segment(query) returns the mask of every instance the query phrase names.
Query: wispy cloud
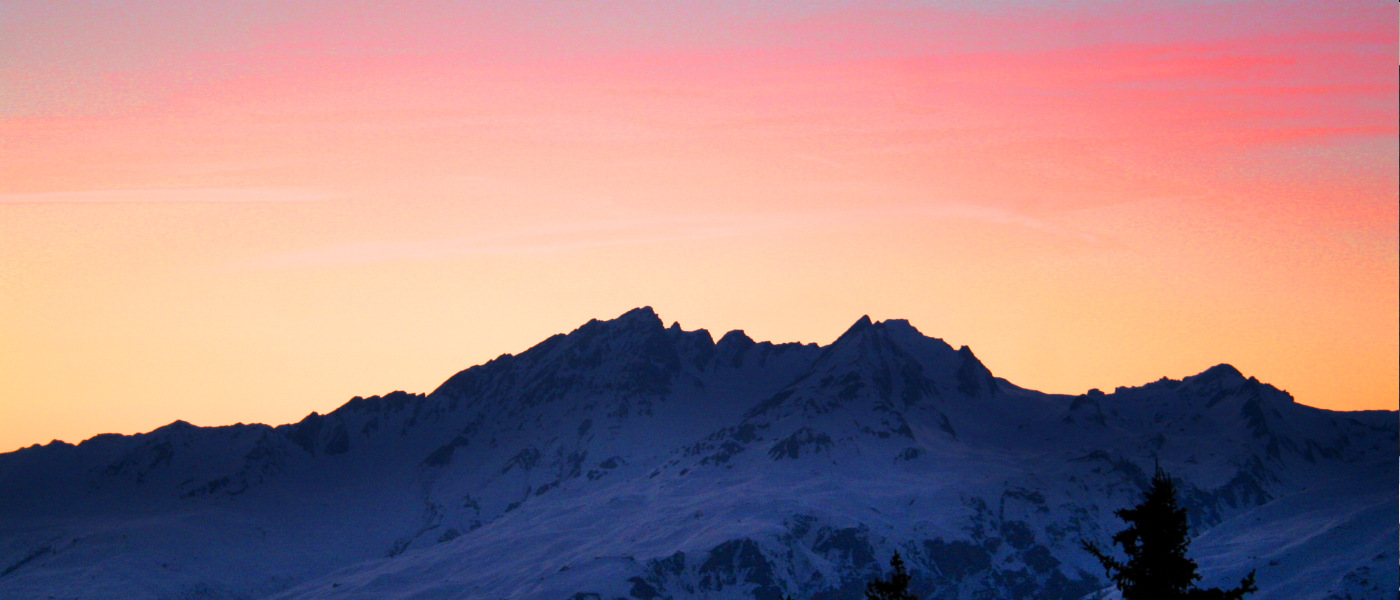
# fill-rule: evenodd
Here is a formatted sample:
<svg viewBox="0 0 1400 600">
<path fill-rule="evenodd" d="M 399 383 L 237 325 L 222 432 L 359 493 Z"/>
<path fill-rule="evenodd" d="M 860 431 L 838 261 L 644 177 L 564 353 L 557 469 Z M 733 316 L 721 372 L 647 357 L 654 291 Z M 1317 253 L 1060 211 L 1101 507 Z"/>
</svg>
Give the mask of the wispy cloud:
<svg viewBox="0 0 1400 600">
<path fill-rule="evenodd" d="M 119 204 L 142 203 L 266 203 L 311 202 L 329 200 L 335 196 L 331 192 L 312 188 L 179 188 L 173 189 L 132 189 L 0 194 L 0 205 L 43 204 Z"/>
</svg>

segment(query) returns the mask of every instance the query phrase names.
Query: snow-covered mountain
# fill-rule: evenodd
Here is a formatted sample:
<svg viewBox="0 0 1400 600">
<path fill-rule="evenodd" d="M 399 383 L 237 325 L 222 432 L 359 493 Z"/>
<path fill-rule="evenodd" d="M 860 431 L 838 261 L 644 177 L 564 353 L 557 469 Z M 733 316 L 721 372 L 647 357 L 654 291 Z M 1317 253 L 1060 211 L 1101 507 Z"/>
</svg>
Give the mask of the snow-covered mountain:
<svg viewBox="0 0 1400 600">
<path fill-rule="evenodd" d="M 1156 462 L 1178 478 L 1197 538 L 1191 549 L 1209 585 L 1229 585 L 1256 568 L 1262 599 L 1396 598 L 1397 576 L 1397 415 L 1394 411 L 1332 412 L 1295 404 L 1289 395 L 1223 364 L 1191 377 L 1078 396 L 1040 394 L 996 377 L 969 351 L 923 335 L 906 321 L 859 321 L 829 346 L 756 342 L 736 330 L 715 341 L 708 332 L 668 328 L 645 307 L 460 372 L 430 394 L 356 398 L 328 415 L 313 414 L 293 425 L 200 428 L 181 422 L 134 436 L 102 435 L 75 446 L 59 442 L 0 455 L 0 598 L 271 599 L 521 599 L 856 598 L 897 550 L 906 558 L 922 598 L 1091 598 L 1107 585 L 1098 564 L 1078 547 L 1083 539 L 1104 542 L 1123 525 L 1112 512 L 1136 503 Z"/>
</svg>

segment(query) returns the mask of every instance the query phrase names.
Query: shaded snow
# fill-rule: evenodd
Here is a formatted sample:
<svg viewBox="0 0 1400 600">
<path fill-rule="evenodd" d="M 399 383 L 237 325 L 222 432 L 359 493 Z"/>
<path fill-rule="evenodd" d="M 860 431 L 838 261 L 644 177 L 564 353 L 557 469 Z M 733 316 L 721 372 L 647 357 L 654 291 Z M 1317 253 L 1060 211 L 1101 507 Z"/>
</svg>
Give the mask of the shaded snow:
<svg viewBox="0 0 1400 600">
<path fill-rule="evenodd" d="M 1262 598 L 1388 597 L 1397 587 L 1397 528 L 1387 515 L 1396 498 L 1397 421 L 1395 412 L 1338 413 L 1297 405 L 1287 394 L 1221 364 L 1195 376 L 1077 397 L 1041 394 L 999 379 L 969 351 L 923 335 L 907 322 L 861 320 L 831 346 L 759 343 L 742 334 L 667 329 L 651 309 L 637 309 L 461 372 L 430 394 L 356 398 L 336 411 L 275 428 L 259 425 L 199 429 L 181 422 L 138 436 L 100 436 L 77 446 L 57 443 L 0 456 L 0 598 L 593 598 L 856 598 L 896 550 L 906 556 L 918 591 L 929 598 L 1017 597 L 1080 598 L 1103 587 L 1102 569 L 1078 548 L 1081 539 L 1104 541 L 1123 525 L 1111 513 L 1136 502 L 1156 462 L 1178 477 L 1197 540 L 1192 550 L 1211 585 L 1228 585 L 1257 567 Z"/>
</svg>

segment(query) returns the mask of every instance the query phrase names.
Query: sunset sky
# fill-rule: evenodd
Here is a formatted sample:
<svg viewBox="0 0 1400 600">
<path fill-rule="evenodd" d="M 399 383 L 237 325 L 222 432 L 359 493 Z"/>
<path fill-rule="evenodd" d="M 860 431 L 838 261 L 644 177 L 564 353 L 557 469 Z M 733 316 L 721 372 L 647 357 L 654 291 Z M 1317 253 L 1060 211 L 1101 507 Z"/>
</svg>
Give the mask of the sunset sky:
<svg viewBox="0 0 1400 600">
<path fill-rule="evenodd" d="M 995 374 L 1027 388 L 1074 394 L 1187 376 L 1224 361 L 1319 408 L 1395 410 L 1400 402 L 1397 51 L 1398 5 L 1390 0 L 1118 3 L 1104 2 L 499 2 L 110 2 L 23 0 L 0 4 L 0 450 L 109 432 L 140 433 L 181 418 L 199 425 L 292 422 L 360 395 L 430 391 L 456 371 L 643 304 L 687 329 L 744 330 L 757 340 L 829 343 L 860 316 L 908 319 L 925 334 L 970 347 Z"/>
</svg>

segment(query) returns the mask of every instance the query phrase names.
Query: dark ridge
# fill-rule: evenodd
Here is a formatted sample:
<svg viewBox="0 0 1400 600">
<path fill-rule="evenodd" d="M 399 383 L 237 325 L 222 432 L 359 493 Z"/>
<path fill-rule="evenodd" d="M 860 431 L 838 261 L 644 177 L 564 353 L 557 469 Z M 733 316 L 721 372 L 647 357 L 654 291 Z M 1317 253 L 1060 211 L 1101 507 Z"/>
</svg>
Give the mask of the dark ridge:
<svg viewBox="0 0 1400 600">
<path fill-rule="evenodd" d="M 681 356 L 696 368 L 702 370 L 710 364 L 715 352 L 715 343 L 708 330 L 702 329 L 688 332 L 681 329 L 678 323 L 666 330 L 669 341 L 680 352 Z"/>
<path fill-rule="evenodd" d="M 176 420 L 151 432 L 152 433 L 163 432 L 186 431 L 194 429 L 197 429 L 197 427 L 183 420 Z"/>
<path fill-rule="evenodd" d="M 877 328 L 890 331 L 903 331 L 910 332 L 916 335 L 922 336 L 922 333 L 917 330 L 907 319 L 889 319 L 872 324 Z"/>
<path fill-rule="evenodd" d="M 815 369 L 820 365 L 827 363 L 830 357 L 841 347 L 847 344 L 858 342 L 865 331 L 871 329 L 874 325 L 869 316 L 865 315 L 860 318 L 835 340 L 831 344 L 821 347 L 822 352 L 808 369 Z"/>
<path fill-rule="evenodd" d="M 1237 369 L 1231 365 L 1224 363 L 1211 367 L 1197 375 L 1186 378 L 1183 380 L 1198 384 L 1207 384 L 1216 382 L 1237 381 L 1241 381 L 1245 379 L 1242 373 Z"/>
<path fill-rule="evenodd" d="M 373 396 L 366 398 L 356 396 L 345 404 L 331 412 L 330 415 L 337 415 L 343 412 L 384 412 L 390 410 L 398 411 L 403 409 L 411 403 L 425 399 L 423 394 L 411 394 L 401 390 L 397 390 L 381 396 Z"/>
<path fill-rule="evenodd" d="M 316 412 L 312 412 L 301 421 L 291 426 L 287 432 L 286 437 L 312 455 L 316 455 L 316 441 L 324 420 L 324 417 Z"/>
<path fill-rule="evenodd" d="M 851 338 L 872 327 L 873 323 L 868 315 L 864 315 L 852 325 L 840 336 L 831 345 L 836 346 L 844 340 Z"/>
<path fill-rule="evenodd" d="M 731 367 L 736 368 L 743 364 L 745 355 L 758 344 L 741 330 L 732 330 L 723 335 L 714 348 L 716 357 L 718 361 Z"/>
<path fill-rule="evenodd" d="M 50 554 L 53 550 L 51 546 L 46 546 L 31 552 L 17 562 L 0 571 L 0 577 L 7 576 L 26 564 L 47 554 Z"/>
<path fill-rule="evenodd" d="M 643 326 L 649 328 L 653 326 L 664 329 L 664 324 L 654 310 L 649 306 L 645 306 L 630 310 L 610 321 L 595 321 L 599 323 L 613 323 L 621 325 L 634 325 Z"/>
<path fill-rule="evenodd" d="M 990 371 L 975 356 L 968 346 L 964 345 L 957 351 L 962 361 L 956 373 L 958 384 L 958 391 L 968 396 L 977 397 L 994 394 L 996 390 L 996 382 Z"/>
<path fill-rule="evenodd" d="M 672 335 L 683 334 L 678 327 L 668 330 L 652 308 L 648 306 L 632 309 L 611 320 L 592 319 L 568 334 L 555 334 L 518 355 L 504 354 L 482 365 L 473 366 L 458 372 L 438 386 L 430 395 L 448 397 L 456 401 L 479 394 L 491 387 L 496 375 L 507 371 L 518 361 L 540 361 L 560 352 L 568 354 L 571 367 L 590 368 L 602 362 L 603 356 L 595 342 L 617 335 L 645 335 L 644 354 L 659 355 L 660 362 L 679 364 L 679 359 L 670 343 L 665 337 L 669 330 Z"/>
<path fill-rule="evenodd" d="M 109 447 L 120 442 L 128 437 L 122 434 L 112 433 L 105 433 L 96 435 L 79 443 L 78 447 L 86 449 L 91 449 L 99 447 Z"/>
</svg>

